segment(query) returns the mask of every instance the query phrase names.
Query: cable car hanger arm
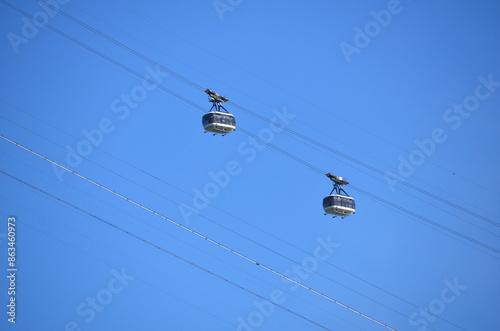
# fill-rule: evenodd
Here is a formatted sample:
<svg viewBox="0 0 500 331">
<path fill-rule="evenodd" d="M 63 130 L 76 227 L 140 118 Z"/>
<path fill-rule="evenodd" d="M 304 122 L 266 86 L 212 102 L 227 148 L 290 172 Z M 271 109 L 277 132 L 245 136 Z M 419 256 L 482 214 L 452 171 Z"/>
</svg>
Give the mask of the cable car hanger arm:
<svg viewBox="0 0 500 331">
<path fill-rule="evenodd" d="M 215 106 L 216 111 L 220 112 L 221 107 L 226 113 L 230 113 L 222 106 L 222 103 L 230 101 L 229 100 L 229 99 L 225 97 L 221 96 L 221 95 L 207 88 L 204 92 L 207 93 L 210 99 L 209 101 L 213 104 L 210 110 L 211 112 Z"/>
</svg>

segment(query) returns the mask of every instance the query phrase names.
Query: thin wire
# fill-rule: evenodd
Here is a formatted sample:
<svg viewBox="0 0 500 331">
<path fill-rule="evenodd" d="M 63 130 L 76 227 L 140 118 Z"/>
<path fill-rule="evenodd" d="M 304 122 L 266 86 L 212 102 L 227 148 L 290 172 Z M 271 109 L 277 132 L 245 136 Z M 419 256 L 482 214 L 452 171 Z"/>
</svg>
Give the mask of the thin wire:
<svg viewBox="0 0 500 331">
<path fill-rule="evenodd" d="M 133 200 L 128 198 L 113 190 L 96 182 L 91 179 L 80 174 L 34 151 L 0 134 L 0 138 L 1 138 L 29 152 L 34 155 L 39 157 L 58 167 L 71 173 L 82 179 L 111 193 L 118 197 L 131 203 L 187 231 L 211 243 L 220 247 L 225 250 L 246 260 L 270 272 L 307 290 L 328 300 L 361 316 L 367 319 L 391 330 L 395 330 L 393 328 L 371 317 L 332 298 L 281 273 L 269 267 L 262 264 L 257 261 L 238 252 L 218 242 L 167 217 Z"/>
<path fill-rule="evenodd" d="M 395 181 L 413 189 L 419 192 L 427 195 L 441 202 L 449 205 L 460 210 L 497 226 L 500 226 L 500 224 L 488 218 L 447 200 L 409 183 L 404 180 L 399 178 L 358 160 L 308 137 L 305 136 L 289 128 L 284 128 L 284 130 L 300 138 L 310 142 L 316 145 L 373 171 L 383 176 L 385 176 Z M 153 65 L 155 65 L 168 72 L 174 77 L 199 90 L 204 90 L 204 88 L 170 69 L 167 68 L 157 62 L 114 39 L 63 11 L 49 4 L 42 0 L 34 0 L 49 7 L 69 19 L 114 44 L 124 49 L 130 53 Z M 242 110 L 266 123 L 271 123 L 270 120 L 244 107 L 238 105 L 232 102 L 228 102 L 238 109 Z"/>
<path fill-rule="evenodd" d="M 41 21 L 37 18 L 33 16 L 25 11 L 15 6 L 4 0 L 0 0 L 0 2 L 34 20 L 41 23 L 48 28 L 79 45 L 84 48 L 101 57 L 123 69 L 127 71 L 149 83 L 154 85 L 168 93 L 178 98 L 194 107 L 199 109 L 205 111 L 205 109 L 192 101 L 169 89 L 155 81 L 147 76 L 145 76 L 125 65 L 121 63 L 99 51 L 56 28 L 51 25 Z"/>
<path fill-rule="evenodd" d="M 243 272 L 243 269 L 229 264 L 224 260 L 214 255 L 203 250 L 196 246 L 176 237 L 163 229 L 162 229 L 151 224 L 145 223 L 148 226 L 161 232 L 172 239 L 190 247 L 216 260 L 222 264 L 225 264 L 231 268 L 238 271 Z M 314 307 L 343 321 L 344 322 L 349 324 L 354 327 L 359 329 L 359 327 L 351 322 L 316 304 L 309 302 L 298 296 L 290 292 L 291 296 L 311 307 Z M 111 205 L 111 204 L 104 202 L 73 186 L 63 183 L 64 185 L 73 189 L 93 199 L 98 201 L 111 209 L 115 209 L 128 216 L 140 222 L 140 219 Z M 256 282 L 256 278 L 261 282 L 274 287 L 275 285 L 259 276 L 250 278 L 240 275 L 239 276 L 254 284 L 261 285 Z M 22 163 L 26 166 L 47 176 L 47 174 L 38 169 L 15 157 L 1 151 L 0 153 L 17 161 L 17 162 Z M 79 234 L 63 224 L 56 225 L 61 226 L 77 234 Z M 210 296 L 210 295 L 204 292 L 199 291 L 205 295 Z M 97 243 L 98 242 L 84 236 L 84 237 Z M 219 303 L 226 304 L 216 299 Z M 330 318 L 330 322 L 337 323 L 337 321 L 333 322 Z M 16 202 L 12 201 L 12 203 L 17 204 Z M 420 308 L 417 305 L 416 308 Z"/>
<path fill-rule="evenodd" d="M 395 176 L 385 172 L 357 159 L 323 144 L 311 138 L 297 132 L 289 128 L 283 127 L 284 130 L 300 138 L 316 145 L 335 154 L 347 159 L 352 162 L 360 165 L 376 173 L 386 177 L 450 206 L 460 210 L 473 216 L 496 226 L 500 227 L 500 223 L 497 222 L 457 204 L 436 195 Z M 168 72 L 174 77 L 199 90 L 204 90 L 204 88 L 185 77 L 163 66 L 157 62 L 105 34 L 61 10 L 49 4 L 42 0 L 36 0 L 41 3 L 94 33 L 134 55 L 153 65 L 155 65 Z M 272 121 L 246 108 L 230 102 L 235 107 L 266 123 L 272 124 Z M 178 95 L 172 91 L 167 89 L 167 92 L 178 97 Z M 95 51 L 90 47 L 85 46 L 87 49 Z M 125 69 L 130 71 L 131 69 Z"/>
<path fill-rule="evenodd" d="M 238 217 L 233 215 L 218 207 L 208 203 L 212 207 L 224 213 L 229 216 L 238 220 L 286 244 L 311 256 L 311 254 L 303 249 L 278 237 Z M 370 282 L 359 277 L 327 261 L 324 261 L 329 265 L 343 272 L 392 296 L 417 308 L 420 308 L 417 305 Z M 141 169 L 95 146 L 94 148 L 152 177 L 196 199 L 201 202 L 203 202 L 201 199 Z M 27 112 L 22 109 L 11 104 L 0 98 L 0 101 L 16 109 L 73 138 L 79 140 L 79 138 Z M 155 192 L 146 187 L 119 174 L 114 171 L 95 162 L 85 157 L 83 158 L 96 165 L 111 172 L 120 177 L 132 182 L 137 185 L 175 204 L 179 205 L 178 203 Z M 48 141 L 60 147 L 64 148 L 64 147 L 47 138 L 42 136 L 31 130 L 0 115 L 0 117 Z M 243 236 L 242 237 L 293 262 L 297 263 L 297 262 L 273 250 Z M 196 212 L 197 215 L 210 221 L 240 236 L 240 234 Z M 322 276 L 365 297 L 366 296 L 318 272 Z M 435 316 L 459 328 L 459 326 L 437 315 L 430 313 L 430 314 Z M 375 302 L 389 309 L 394 311 L 393 309 L 384 305 L 376 301 Z M 374 301 L 373 299 L 367 297 L 369 300 Z M 475 248 L 477 247 L 471 246 L 469 246 Z M 248 133 L 250 135 L 254 134 Z"/>
<path fill-rule="evenodd" d="M 41 189 L 26 182 L 19 178 L 0 170 L 1 173 L 23 184 L 65 204 L 99 221 L 136 239 L 176 258 L 192 266 L 226 282 L 263 300 L 268 301 L 266 298 L 244 287 L 225 278 L 178 255 L 147 240 L 128 231 L 118 226 L 72 204 Z M 298 313 L 275 302 L 270 301 L 275 305 L 323 329 L 330 330 L 326 327 Z"/>
<path fill-rule="evenodd" d="M 297 158 L 295 160 L 299 162 L 305 163 L 306 166 L 311 165 L 306 162 Z M 171 93 L 173 95 L 182 99 L 179 95 L 169 90 L 167 92 Z M 131 70 L 128 70 L 130 72 L 136 75 L 138 75 L 138 73 L 134 71 L 129 68 Z M 118 63 L 112 61 L 114 63 L 121 66 L 123 68 L 127 70 L 126 67 Z M 99 52 L 93 52 L 96 53 L 98 55 L 103 56 L 103 54 Z M 104 56 L 104 58 L 111 61 L 111 60 L 113 60 L 109 58 Z M 142 76 L 139 74 L 141 78 L 145 78 L 146 77 Z M 149 82 L 154 84 L 156 82 L 150 81 Z M 281 150 L 282 153 L 285 151 Z M 187 102 L 184 98 L 183 100 Z M 6 3 L 3 1 L 2 1 L 2 2 Z M 80 44 L 80 45 L 84 46 L 81 44 Z M 87 48 L 87 49 L 91 50 L 88 48 Z M 273 147 L 273 148 L 277 149 L 274 147 Z M 74 39 L 73 41 L 75 41 Z M 289 154 L 288 156 L 290 156 Z M 67 35 L 66 36 L 67 38 Z"/>
<path fill-rule="evenodd" d="M 440 224 L 428 218 L 413 212 L 407 209 L 382 198 L 366 191 L 353 185 L 349 185 L 354 189 L 367 196 L 389 206 L 404 212 L 416 218 L 424 221 L 449 232 L 455 235 L 463 238 L 485 248 L 494 252 L 500 254 L 500 250 L 466 235 Z M 285 151 L 284 150 L 284 154 L 308 167 L 313 171 L 319 174 L 325 174 L 325 171 L 321 170 L 305 161 Z M 271 144 L 257 136 L 252 134 L 252 136 L 259 140 L 270 147 L 280 151 L 281 149 L 275 145 Z"/>
<path fill-rule="evenodd" d="M 299 264 L 300 263 L 287 256 L 272 249 L 233 230 L 201 214 L 196 212 L 197 215 L 222 228 L 238 236 L 279 256 L 294 263 Z M 116 172 L 85 157 L 82 158 L 105 170 L 110 172 L 117 176 L 146 190 L 180 207 L 180 204 L 163 195 L 152 190 L 147 187 L 128 178 Z M 365 298 L 389 310 L 406 318 L 406 315 L 354 289 L 335 280 L 334 279 L 319 272 L 315 272 L 320 276 Z M 0 117 L 21 128 L 63 149 L 65 147 L 37 133 L 0 115 Z M 419 320 L 409 319 L 421 325 L 424 325 L 418 321 Z M 306 266 L 302 266 L 306 269 L 312 272 L 314 271 Z M 413 306 L 418 308 L 418 306 L 414 305 Z"/>
<path fill-rule="evenodd" d="M 135 75 L 151 83 L 172 95 L 179 98 L 187 103 L 200 110 L 205 112 L 204 108 L 203 108 L 190 100 L 178 94 L 158 83 L 148 77 L 144 76 L 132 69 L 111 58 L 89 46 L 83 43 L 48 24 L 46 24 L 47 27 L 85 48 L 100 56 Z M 500 226 L 500 224 L 485 217 L 453 203 L 445 199 L 441 198 L 414 186 L 403 181 L 402 184 L 410 187 L 436 198 L 444 203 L 448 203 L 455 207 L 495 225 Z M 35 20 L 39 20 L 21 9 L 3 0 L 0 0 L 1 2 Z M 302 163 L 306 162 L 295 157 L 288 155 L 289 157 L 293 158 L 298 162 Z M 295 135 L 296 134 L 311 140 L 314 144 L 315 140 L 311 139 L 293 131 Z M 360 164 L 364 164 L 363 162 L 356 160 L 356 162 L 360 162 Z M 338 152 L 340 156 L 345 154 Z M 394 177 L 395 181 L 400 179 Z M 289 153 L 282 150 L 285 153 Z M 325 146 L 325 145 L 318 143 L 319 144 Z M 273 147 L 274 149 L 278 148 Z M 372 167 L 367 165 L 365 166 Z"/>
<path fill-rule="evenodd" d="M 479 225 L 460 216 L 458 216 L 451 212 L 439 206 L 435 205 L 430 202 L 425 200 L 421 197 L 419 197 L 409 192 L 403 190 L 399 190 L 403 193 L 413 198 L 421 201 L 433 207 L 442 211 L 447 214 L 463 221 L 496 237 L 500 239 L 500 234 L 497 234 Z M 337 159 L 323 150 L 321 150 L 317 147 L 306 142 L 302 141 L 305 145 L 335 159 L 339 162 L 346 164 L 345 162 L 340 159 Z M 361 169 L 355 168 L 359 171 L 383 183 L 383 179 L 376 177 Z M 297 140 L 298 138 L 291 137 Z M 355 167 L 352 164 L 351 167 Z"/>
<path fill-rule="evenodd" d="M 57 8 L 42 0 L 32 0 L 48 7 L 92 32 L 135 55 L 143 60 L 164 70 L 170 73 L 175 77 L 198 90 L 204 90 L 204 88 L 170 69 L 167 68 L 155 61 L 127 46 L 97 29 L 94 28 L 82 21 Z M 226 84 L 215 77 L 205 73 L 190 65 L 173 57 L 167 53 L 158 48 L 143 42 L 142 40 L 138 39 L 124 31 L 113 27 L 115 29 L 139 42 L 149 46 L 165 55 L 194 70 L 209 77 L 214 80 L 226 85 Z M 339 140 L 322 131 L 311 126 L 305 122 L 300 120 L 296 121 L 307 127 L 322 133 L 330 138 L 347 145 L 349 148 L 354 149 L 369 156 L 369 155 L 357 149 L 353 146 Z M 263 102 L 251 95 L 232 86 L 230 87 L 238 92 L 267 107 L 271 108 L 273 107 Z M 79 10 L 111 27 L 107 22 L 101 20 L 79 8 Z M 389 166 L 392 165 L 382 160 L 378 160 Z"/>
<path fill-rule="evenodd" d="M 51 26 L 47 24 L 47 26 L 51 29 L 67 38 L 85 48 L 113 63 L 135 75 L 157 86 L 176 97 L 186 102 L 194 107 L 204 111 L 204 109 L 198 105 L 161 85 L 154 81 L 144 76 L 130 68 L 124 65 L 100 52 L 87 45 L 82 43 L 74 38 Z M 309 167 L 316 168 L 308 163 L 275 146 L 271 145 L 271 147 L 292 158 L 296 161 L 301 163 Z M 20 9 L 2 0 L 0 2 L 1 2 L 18 11 L 29 17 L 32 17 L 35 21 L 37 19 Z M 311 139 L 293 131 L 292 134 L 296 134 L 300 137 L 309 139 L 310 142 L 314 143 L 315 141 Z M 342 153 L 340 155 L 344 157 L 349 157 Z M 319 146 L 324 148 L 325 145 L 320 144 Z M 270 120 L 265 119 L 266 123 Z M 248 134 L 248 131 L 242 130 Z M 257 116 L 261 116 L 256 114 L 251 112 Z M 318 167 L 314 170 L 318 171 Z M 455 205 L 457 207 L 464 208 L 459 206 Z M 402 182 L 406 185 L 408 183 Z M 362 165 L 365 163 L 359 163 Z M 477 215 L 481 217 L 481 215 Z"/>
<path fill-rule="evenodd" d="M 168 295 L 209 315 L 219 320 L 232 327 L 235 326 L 234 325 L 214 314 L 190 302 L 163 289 L 158 286 L 152 284 L 137 276 L 134 277 L 141 282 L 154 288 Z M 88 253 L 64 241 L 57 237 L 51 235 L 25 222 L 22 226 L 27 226 L 36 231 L 37 231 L 50 238 L 76 250 L 102 263 L 111 267 L 115 267 L 115 266 Z M 184 285 L 190 287 L 194 290 L 201 293 L 222 304 L 233 309 L 234 309 L 230 304 L 220 301 L 212 295 L 211 296 L 189 285 Z M 106 247 L 125 257 L 130 259 L 137 263 L 142 264 L 154 271 L 160 273 L 160 272 L 126 255 L 107 246 Z M 96 241 L 88 237 L 68 229 L 74 233 L 95 243 L 100 244 Z M 170 277 L 162 273 L 162 277 Z M 180 282 L 179 279 L 175 281 Z"/>
<path fill-rule="evenodd" d="M 466 208 L 456 204 L 450 201 L 409 183 L 406 181 L 395 176 L 389 174 L 379 169 L 357 159 L 319 142 L 296 131 L 283 126 L 281 129 L 323 149 L 347 159 L 352 162 L 362 166 L 376 173 L 389 178 L 410 188 L 448 205 L 471 215 L 498 227 L 500 227 L 500 223 L 494 221 L 486 217 L 476 213 Z M 235 107 L 255 117 L 264 122 L 273 125 L 272 121 L 246 108 L 229 102 Z"/>
<path fill-rule="evenodd" d="M 295 160 L 303 163 L 307 166 L 311 166 L 311 165 L 304 161 L 297 158 L 295 158 Z M 177 97 L 181 97 L 171 91 L 168 92 L 170 93 Z M 95 54 L 102 56 L 103 54 L 99 52 L 98 52 Z M 129 71 L 137 75 L 138 74 L 137 72 L 128 70 Z M 110 60 L 110 58 L 104 57 L 105 59 Z M 284 152 L 284 150 L 279 150 L 278 148 L 278 151 Z M 171 71 L 164 67 L 162 67 L 166 70 Z M 179 75 L 178 76 L 177 78 L 182 79 L 178 77 L 183 77 Z M 304 138 L 306 136 L 301 135 L 304 140 Z M 115 62 L 112 62 L 118 65 L 120 65 Z M 125 67 L 121 66 L 121 67 L 125 69 Z M 121 44 L 119 44 L 123 46 L 125 45 Z M 460 207 L 458 206 L 454 205 L 457 207 Z M 139 54 L 138 52 L 136 55 Z M 200 86 L 198 85 L 199 86 L 195 88 L 197 88 Z M 267 118 L 266 121 L 268 121 Z M 310 142 L 312 142 L 311 139 Z M 275 149 L 277 148 L 275 147 L 274 147 Z M 290 155 L 291 154 L 287 155 L 290 156 Z M 143 76 L 142 78 L 144 78 Z M 251 113 L 253 113 L 252 111 Z M 344 157 L 346 157 L 345 155 Z"/>
<path fill-rule="evenodd" d="M 383 203 L 394 208 L 412 216 L 418 219 L 422 220 L 446 231 L 450 232 L 455 235 L 472 242 L 476 244 L 494 252 L 500 254 L 500 250 L 497 249 L 489 245 L 461 233 L 443 225 L 432 220 L 428 218 L 418 214 L 378 196 L 368 192 L 360 188 L 353 185 L 350 185 L 351 188 L 373 199 Z"/>
<path fill-rule="evenodd" d="M 42 0 L 34 0 L 34 2 L 37 2 L 46 6 L 52 10 L 62 15 L 71 20 L 112 43 L 145 61 L 153 65 L 158 67 L 167 72 L 176 78 L 195 88 L 200 90 L 204 90 L 204 88 L 190 80 L 175 72 L 163 66 L 157 62 L 116 40 L 83 22 L 65 12 Z"/>
<path fill-rule="evenodd" d="M 339 119 L 352 126 L 400 149 L 409 153 L 412 152 L 383 137 L 378 135 L 375 133 L 361 127 L 356 124 L 349 121 L 344 118 L 325 109 L 307 100 L 302 97 L 275 84 L 233 63 L 210 51 L 190 41 L 175 34 L 156 23 L 141 16 L 135 12 L 131 11 L 115 1 L 109 0 L 107 1 L 135 16 L 157 27 L 163 31 L 201 50 L 206 53 L 211 55 L 220 60 L 248 74 L 282 91 L 283 92 L 304 102 L 315 108 L 320 110 L 335 118 Z M 488 188 L 442 166 L 429 160 L 426 161 L 445 171 L 457 175 L 465 180 L 491 192 L 498 195 L 499 193 Z M 185 63 L 174 58 L 175 60 L 196 70 L 195 68 Z M 255 100 L 255 98 L 239 90 L 239 92 Z M 146 44 L 141 40 L 127 34 L 129 36 L 144 44 Z M 171 59 L 173 57 L 167 54 Z M 165 54 L 165 52 L 159 51 Z"/>
</svg>

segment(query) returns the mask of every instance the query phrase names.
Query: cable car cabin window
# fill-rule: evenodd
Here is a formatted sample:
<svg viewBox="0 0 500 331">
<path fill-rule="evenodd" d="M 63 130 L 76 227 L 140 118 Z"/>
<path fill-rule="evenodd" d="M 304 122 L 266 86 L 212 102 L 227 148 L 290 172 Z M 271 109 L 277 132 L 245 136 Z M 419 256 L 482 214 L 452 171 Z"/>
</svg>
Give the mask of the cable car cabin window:
<svg viewBox="0 0 500 331">
<path fill-rule="evenodd" d="M 346 199 L 342 199 L 342 206 L 348 208 L 355 209 L 354 206 L 354 200 L 345 198 Z"/>
<path fill-rule="evenodd" d="M 217 114 L 215 119 L 216 119 L 217 124 L 218 123 L 230 125 L 235 125 L 235 121 L 233 116 L 222 114 Z"/>
<path fill-rule="evenodd" d="M 219 123 L 224 124 L 228 124 L 229 121 L 228 121 L 226 116 L 222 115 L 216 115 L 216 122 Z"/>
<path fill-rule="evenodd" d="M 326 208 L 332 206 L 339 206 L 347 208 L 355 209 L 355 205 L 354 200 L 348 197 L 338 196 L 327 196 L 323 201 L 323 207 Z"/>
<path fill-rule="evenodd" d="M 350 208 L 354 209 L 354 201 L 352 199 L 346 198 L 344 198 L 344 197 L 340 199 L 341 201 L 340 205 L 343 207 Z"/>
<path fill-rule="evenodd" d="M 325 199 L 324 197 L 323 204 L 323 208 L 326 208 L 332 205 L 332 199 L 330 197 L 326 197 Z"/>
<path fill-rule="evenodd" d="M 203 126 L 207 125 L 214 122 L 213 113 L 208 113 L 203 116 L 202 121 Z"/>
<path fill-rule="evenodd" d="M 202 123 L 204 125 L 215 123 L 225 124 L 235 126 L 235 120 L 233 116 L 224 114 L 208 113 L 203 116 Z"/>
</svg>

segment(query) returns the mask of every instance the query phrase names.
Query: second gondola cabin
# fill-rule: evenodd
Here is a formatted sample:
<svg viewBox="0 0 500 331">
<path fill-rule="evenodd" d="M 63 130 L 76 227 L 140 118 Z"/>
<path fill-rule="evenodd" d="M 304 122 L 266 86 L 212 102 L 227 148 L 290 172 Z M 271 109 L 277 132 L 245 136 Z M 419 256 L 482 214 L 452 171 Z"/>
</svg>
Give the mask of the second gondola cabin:
<svg viewBox="0 0 500 331">
<path fill-rule="evenodd" d="M 331 194 L 323 199 L 323 208 L 325 213 L 343 217 L 354 214 L 355 210 L 355 203 L 353 197 L 346 196 L 339 194 Z"/>
<path fill-rule="evenodd" d="M 220 134 L 224 135 L 231 132 L 235 131 L 236 125 L 234 115 L 228 112 L 222 105 L 223 102 L 228 102 L 228 99 L 216 93 L 209 89 L 204 90 L 209 96 L 209 101 L 213 104 L 209 112 L 203 116 L 202 121 L 203 128 L 205 129 L 205 132 L 211 132 L 215 134 Z"/>
<path fill-rule="evenodd" d="M 222 134 L 225 134 L 234 131 L 236 127 L 235 119 L 233 115 L 229 113 L 220 112 L 216 111 L 211 111 L 204 115 L 202 119 L 203 129 L 204 127 L 205 131 Z"/>
<path fill-rule="evenodd" d="M 347 193 L 342 189 L 342 185 L 350 184 L 341 177 L 335 176 L 327 172 L 326 176 L 331 179 L 334 183 L 333 189 L 328 196 L 323 199 L 323 207 L 325 214 L 330 214 L 335 216 L 339 216 L 343 217 L 351 215 L 355 213 L 355 202 L 353 198 L 347 195 Z"/>
</svg>

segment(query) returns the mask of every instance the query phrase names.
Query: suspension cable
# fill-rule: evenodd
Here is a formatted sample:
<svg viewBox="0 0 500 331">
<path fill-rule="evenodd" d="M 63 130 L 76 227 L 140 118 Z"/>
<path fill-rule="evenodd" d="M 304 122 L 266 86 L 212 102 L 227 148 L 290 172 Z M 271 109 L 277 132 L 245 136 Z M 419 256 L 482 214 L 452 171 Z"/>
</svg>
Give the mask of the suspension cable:
<svg viewBox="0 0 500 331">
<path fill-rule="evenodd" d="M 144 205 L 121 194 L 105 186 L 100 184 L 85 176 L 58 163 L 22 145 L 0 134 L 0 138 L 1 138 L 10 143 L 40 158 L 41 158 L 58 167 L 73 174 L 78 177 L 114 195 L 135 205 L 140 208 L 173 224 L 215 245 L 268 271 L 307 290 L 359 315 L 388 329 L 396 331 L 386 324 L 336 300 L 320 292 L 273 269 L 272 268 L 262 264 L 257 261 L 226 246 L 204 235 L 169 218 Z"/>
<path fill-rule="evenodd" d="M 72 204 L 35 186 L 28 183 L 19 178 L 0 170 L 0 173 L 18 181 L 23 184 L 65 204 L 75 209 L 80 212 L 89 216 L 109 226 L 126 234 L 167 254 L 211 275 L 230 284 L 231 285 L 249 293 L 263 300 L 268 301 L 266 298 L 242 286 L 207 269 L 176 254 L 151 242 L 120 227 Z M 287 311 L 325 330 L 331 330 L 326 327 L 284 306 L 273 301 L 270 301 L 275 305 L 286 311 Z"/>
<path fill-rule="evenodd" d="M 207 204 L 212 207 L 239 221 L 284 243 L 310 256 L 312 256 L 309 252 L 256 226 L 255 225 L 229 213 L 222 209 L 210 203 Z M 206 202 L 199 198 L 169 183 L 158 177 L 119 158 L 114 155 L 103 150 L 97 146 L 93 146 L 98 150 L 115 159 L 161 182 L 166 184 L 183 193 L 192 197 L 200 202 Z M 366 280 L 354 274 L 327 261 L 324 262 L 335 268 L 398 299 L 418 309 L 419 306 Z M 172 203 L 179 205 L 178 203 L 120 174 L 85 157 L 81 157 L 86 160 L 102 168 L 155 194 Z M 0 98 L 0 100 L 9 106 L 73 138 L 78 140 L 78 138 L 70 133 L 57 127 L 46 121 L 18 107 L 11 104 Z M 213 223 L 246 239 L 274 253 L 295 263 L 298 263 L 280 253 L 258 243 L 210 219 L 203 215 L 196 213 L 199 216 L 208 220 Z M 29 129 L 2 116 L 0 117 L 12 123 L 17 126 L 22 128 L 58 146 L 63 148 L 61 145 Z M 319 275 L 348 289 L 362 296 L 366 297 L 365 295 L 326 276 L 318 272 Z M 461 328 L 452 322 L 432 313 L 428 313 L 458 328 Z M 379 302 L 367 297 L 368 299 L 377 303 L 389 309 L 395 311 Z M 477 248 L 466 243 L 465 244 L 473 248 Z M 309 269 L 305 265 L 304 268 Z"/>
<path fill-rule="evenodd" d="M 336 154 L 352 162 L 362 166 L 376 173 L 386 177 L 432 198 L 468 214 L 496 226 L 500 227 L 499 223 L 487 217 L 470 210 L 447 199 L 443 198 L 417 186 L 409 183 L 403 179 L 385 172 L 379 169 L 348 155 L 323 144 L 294 130 L 285 127 L 284 130 L 298 137 L 332 153 Z M 35 0 L 40 3 L 59 13 L 88 30 L 107 40 L 117 46 L 147 62 L 160 68 L 185 83 L 199 90 L 204 90 L 204 88 L 196 83 L 142 54 L 129 47 L 78 19 L 42 0 Z M 230 102 L 230 104 L 237 108 L 266 123 L 271 123 L 270 120 L 246 108 Z M 175 92 L 170 90 L 166 92 L 178 97 Z M 78 40 L 72 38 L 71 40 L 80 44 Z M 35 19 L 37 19 L 28 14 L 24 14 Z M 16 7 L 9 4 L 11 8 Z M 89 49 L 85 44 L 85 48 Z M 18 11 L 25 12 L 19 9 Z M 6 3 L 4 0 L 0 1 Z"/>
<path fill-rule="evenodd" d="M 407 182 L 395 176 L 386 173 L 364 162 L 358 160 L 308 137 L 288 128 L 283 129 L 294 135 L 338 155 L 391 179 L 443 203 L 449 205 L 473 216 L 496 226 L 500 227 L 500 223 L 436 195 Z M 203 90 L 203 87 L 180 75 L 156 62 L 94 28 L 59 9 L 41 0 L 37 0 L 41 3 L 56 11 L 92 32 L 146 61 L 159 67 L 168 72 L 173 76 L 199 90 Z M 45 22 L 41 22 L 50 29 L 59 34 L 101 57 L 111 62 L 125 70 L 139 77 L 160 88 L 170 94 L 203 111 L 205 110 L 198 105 L 194 105 L 192 101 L 182 96 L 149 78 L 126 66 L 97 50 L 87 45 Z M 0 0 L 0 2 L 40 23 L 41 20 L 4 0 Z M 265 122 L 271 121 L 241 106 L 231 103 L 238 108 Z"/>
</svg>

